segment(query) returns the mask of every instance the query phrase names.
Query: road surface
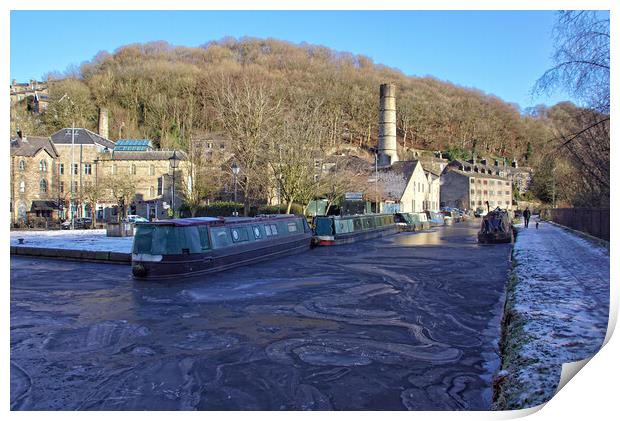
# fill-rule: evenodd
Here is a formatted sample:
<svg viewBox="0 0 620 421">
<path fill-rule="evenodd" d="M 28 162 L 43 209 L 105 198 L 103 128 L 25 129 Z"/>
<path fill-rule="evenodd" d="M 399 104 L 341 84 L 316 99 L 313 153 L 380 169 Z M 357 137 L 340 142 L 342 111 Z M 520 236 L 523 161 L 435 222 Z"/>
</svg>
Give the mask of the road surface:
<svg viewBox="0 0 620 421">
<path fill-rule="evenodd" d="M 498 343 L 511 245 L 478 245 L 475 240 L 477 223 L 462 223 L 421 233 L 404 233 L 373 241 L 344 246 L 317 248 L 298 255 L 197 279 L 182 279 L 172 282 L 132 281 L 128 266 L 11 257 L 11 409 L 41 410 L 208 410 L 406 410 L 438 410 L 489 409 L 491 402 L 491 377 L 499 364 Z"/>
</svg>

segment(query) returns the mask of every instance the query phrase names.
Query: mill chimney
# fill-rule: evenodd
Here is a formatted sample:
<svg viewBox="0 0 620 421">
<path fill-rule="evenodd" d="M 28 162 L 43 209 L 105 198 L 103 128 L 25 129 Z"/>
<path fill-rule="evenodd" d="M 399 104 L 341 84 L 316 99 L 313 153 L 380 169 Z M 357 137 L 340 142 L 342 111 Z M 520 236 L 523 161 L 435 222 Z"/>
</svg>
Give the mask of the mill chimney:
<svg viewBox="0 0 620 421">
<path fill-rule="evenodd" d="M 99 111 L 98 130 L 98 134 L 108 140 L 109 136 L 108 113 L 108 109 L 104 107 L 100 107 Z"/>
<path fill-rule="evenodd" d="M 391 165 L 399 160 L 397 153 L 396 128 L 396 109 L 395 92 L 396 88 L 393 83 L 380 84 L 379 130 L 378 141 L 378 165 L 383 166 Z"/>
</svg>

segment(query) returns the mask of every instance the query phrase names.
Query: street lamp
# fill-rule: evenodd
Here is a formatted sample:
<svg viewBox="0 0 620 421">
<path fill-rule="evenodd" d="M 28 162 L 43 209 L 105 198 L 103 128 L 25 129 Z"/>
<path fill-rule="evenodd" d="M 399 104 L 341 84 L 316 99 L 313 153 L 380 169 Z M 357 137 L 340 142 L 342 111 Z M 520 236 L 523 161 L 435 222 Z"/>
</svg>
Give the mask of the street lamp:
<svg viewBox="0 0 620 421">
<path fill-rule="evenodd" d="M 172 195 L 171 202 L 173 214 L 173 218 L 174 217 L 175 211 L 175 172 L 178 167 L 180 159 L 177 155 L 175 150 L 174 149 L 173 154 L 169 159 L 170 165 L 170 167 L 172 171 Z"/>
<path fill-rule="evenodd" d="M 238 166 L 236 162 L 235 161 L 231 167 L 234 177 L 234 201 L 236 205 L 237 199 L 237 177 L 240 171 L 240 167 Z M 238 213 L 235 209 L 234 214 L 234 216 L 238 216 Z"/>
</svg>

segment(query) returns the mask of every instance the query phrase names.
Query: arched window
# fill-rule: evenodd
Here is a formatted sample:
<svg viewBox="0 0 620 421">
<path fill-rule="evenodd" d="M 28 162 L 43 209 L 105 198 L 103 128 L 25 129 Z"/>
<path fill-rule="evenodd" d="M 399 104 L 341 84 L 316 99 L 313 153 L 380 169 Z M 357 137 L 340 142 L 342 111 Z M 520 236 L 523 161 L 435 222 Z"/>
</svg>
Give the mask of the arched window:
<svg viewBox="0 0 620 421">
<path fill-rule="evenodd" d="M 47 171 L 47 162 L 45 160 L 41 160 L 39 164 L 39 167 L 40 171 L 45 172 Z"/>
<path fill-rule="evenodd" d="M 21 180 L 23 181 L 20 181 L 19 186 L 19 192 L 21 193 L 25 193 L 25 181 Z"/>
<path fill-rule="evenodd" d="M 20 171 L 24 171 L 26 166 L 26 165 L 24 160 L 20 160 L 19 163 L 19 169 Z"/>
<path fill-rule="evenodd" d="M 42 193 L 46 193 L 47 191 L 47 183 L 45 179 L 42 179 L 40 182 L 40 192 Z"/>
</svg>

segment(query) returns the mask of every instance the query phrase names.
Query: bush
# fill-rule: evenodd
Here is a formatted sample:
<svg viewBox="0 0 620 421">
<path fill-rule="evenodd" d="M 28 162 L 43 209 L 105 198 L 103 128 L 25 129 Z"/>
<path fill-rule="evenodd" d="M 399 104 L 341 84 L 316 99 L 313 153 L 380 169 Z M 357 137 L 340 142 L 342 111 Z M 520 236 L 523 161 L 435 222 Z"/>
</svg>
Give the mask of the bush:
<svg viewBox="0 0 620 421">
<path fill-rule="evenodd" d="M 201 205 L 198 209 L 195 216 L 199 217 L 203 217 L 207 216 L 211 217 L 224 216 L 232 216 L 234 211 L 237 211 L 242 216 L 244 205 L 241 203 L 237 203 L 230 201 L 216 201 L 211 203 L 208 205 Z M 188 207 L 184 203 L 179 210 L 181 217 L 190 217 L 191 213 Z"/>
<path fill-rule="evenodd" d="M 256 210 L 256 214 L 278 214 L 278 213 L 282 214 L 286 213 L 287 208 L 287 204 L 281 204 L 280 206 L 276 205 L 267 205 L 259 206 Z M 301 205 L 294 203 L 293 204 L 290 212 L 293 214 L 298 214 L 298 215 L 302 214 L 303 209 Z"/>
</svg>

